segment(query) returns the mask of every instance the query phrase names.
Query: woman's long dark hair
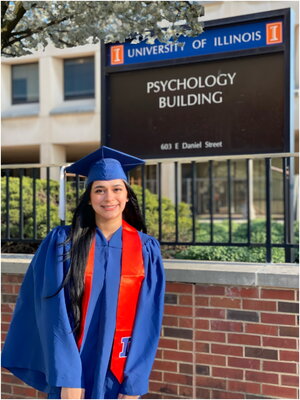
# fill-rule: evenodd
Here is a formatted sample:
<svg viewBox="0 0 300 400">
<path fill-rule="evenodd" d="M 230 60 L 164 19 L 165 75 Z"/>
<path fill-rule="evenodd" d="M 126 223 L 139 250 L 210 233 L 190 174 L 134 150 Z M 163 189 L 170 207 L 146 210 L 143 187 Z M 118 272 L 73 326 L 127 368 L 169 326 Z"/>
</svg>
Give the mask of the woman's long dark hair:
<svg viewBox="0 0 300 400">
<path fill-rule="evenodd" d="M 73 216 L 71 228 L 69 236 L 64 244 L 71 243 L 70 251 L 65 256 L 66 259 L 70 259 L 70 266 L 66 276 L 59 290 L 66 286 L 68 290 L 68 295 L 70 302 L 69 310 L 75 335 L 79 333 L 81 313 L 81 306 L 84 288 L 84 276 L 87 259 L 93 238 L 95 234 L 96 225 L 95 220 L 95 212 L 90 204 L 90 195 L 92 186 L 92 182 L 83 194 L 75 211 Z M 127 191 L 128 197 L 128 201 L 123 212 L 123 219 L 138 230 L 147 233 L 147 230 L 139 208 L 137 197 L 131 187 L 124 181 Z"/>
</svg>

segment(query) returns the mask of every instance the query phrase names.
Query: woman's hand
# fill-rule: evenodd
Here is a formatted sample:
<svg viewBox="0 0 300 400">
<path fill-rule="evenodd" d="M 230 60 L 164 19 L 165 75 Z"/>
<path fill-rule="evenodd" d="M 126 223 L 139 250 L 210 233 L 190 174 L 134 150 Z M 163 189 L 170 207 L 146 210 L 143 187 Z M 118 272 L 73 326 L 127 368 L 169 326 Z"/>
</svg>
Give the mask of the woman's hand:
<svg viewBox="0 0 300 400">
<path fill-rule="evenodd" d="M 122 394 L 121 393 L 118 395 L 118 399 L 138 399 L 141 397 L 139 396 L 133 396 Z"/>
<path fill-rule="evenodd" d="M 61 390 L 61 399 L 84 399 L 85 393 L 85 389 L 79 388 L 68 388 L 62 387 Z"/>
</svg>

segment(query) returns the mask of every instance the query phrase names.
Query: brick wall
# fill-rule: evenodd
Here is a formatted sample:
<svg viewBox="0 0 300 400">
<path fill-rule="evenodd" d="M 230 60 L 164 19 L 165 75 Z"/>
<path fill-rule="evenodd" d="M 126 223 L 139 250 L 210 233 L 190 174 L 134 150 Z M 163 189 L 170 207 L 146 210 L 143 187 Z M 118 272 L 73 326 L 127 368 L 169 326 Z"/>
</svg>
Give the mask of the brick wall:
<svg viewBox="0 0 300 400">
<path fill-rule="evenodd" d="M 281 398 L 298 398 L 298 350 L 298 333 L 297 320 L 298 306 L 296 290 L 258 287 L 240 287 L 174 283 L 168 283 L 162 336 L 151 379 L 149 398 L 195 398 L 210 399 Z"/>
<path fill-rule="evenodd" d="M 165 303 L 165 313 L 161 340 L 152 372 L 149 393 L 145 398 L 200 398 L 204 399 L 291 398 L 298 398 L 298 329 L 297 325 L 298 301 L 296 289 L 218 285 L 191 284 L 168 282 Z M 4 340 L 22 278 L 23 274 L 3 274 L 2 283 L 2 341 Z M 25 385 L 4 369 L 2 375 L 2 398 L 45 398 L 45 395 Z"/>
</svg>

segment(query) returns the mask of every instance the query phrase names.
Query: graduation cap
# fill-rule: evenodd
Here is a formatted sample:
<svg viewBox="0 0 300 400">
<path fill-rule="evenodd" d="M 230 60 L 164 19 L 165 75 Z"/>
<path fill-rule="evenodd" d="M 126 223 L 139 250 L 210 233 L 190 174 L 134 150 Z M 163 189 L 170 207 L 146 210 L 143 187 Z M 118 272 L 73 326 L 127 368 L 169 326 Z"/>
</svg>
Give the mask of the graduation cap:
<svg viewBox="0 0 300 400">
<path fill-rule="evenodd" d="M 87 185 L 96 180 L 105 180 L 122 179 L 127 181 L 126 172 L 136 167 L 145 163 L 144 160 L 105 146 L 99 147 L 99 149 L 75 162 L 64 170 L 67 172 L 73 173 L 87 177 Z"/>
</svg>

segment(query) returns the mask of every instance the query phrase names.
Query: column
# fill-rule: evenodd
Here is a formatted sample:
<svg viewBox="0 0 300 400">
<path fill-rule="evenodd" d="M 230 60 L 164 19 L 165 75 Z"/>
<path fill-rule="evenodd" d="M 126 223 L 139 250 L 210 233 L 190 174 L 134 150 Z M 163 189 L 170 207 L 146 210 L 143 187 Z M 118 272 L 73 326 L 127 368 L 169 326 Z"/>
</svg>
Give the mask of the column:
<svg viewBox="0 0 300 400">
<path fill-rule="evenodd" d="M 40 145 L 40 164 L 51 164 L 66 163 L 66 150 L 65 146 L 61 145 L 57 145 L 49 143 L 45 143 Z M 50 178 L 55 180 L 59 180 L 59 174 L 60 170 L 59 166 L 50 168 Z M 41 174 L 41 178 L 44 179 L 46 178 L 46 169 L 42 167 Z"/>
</svg>

